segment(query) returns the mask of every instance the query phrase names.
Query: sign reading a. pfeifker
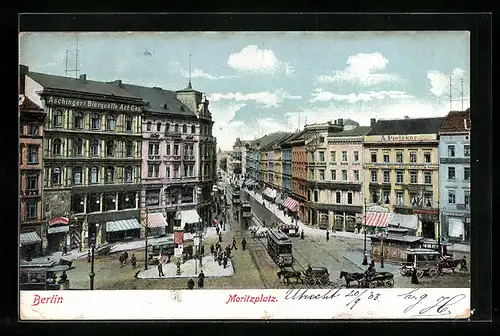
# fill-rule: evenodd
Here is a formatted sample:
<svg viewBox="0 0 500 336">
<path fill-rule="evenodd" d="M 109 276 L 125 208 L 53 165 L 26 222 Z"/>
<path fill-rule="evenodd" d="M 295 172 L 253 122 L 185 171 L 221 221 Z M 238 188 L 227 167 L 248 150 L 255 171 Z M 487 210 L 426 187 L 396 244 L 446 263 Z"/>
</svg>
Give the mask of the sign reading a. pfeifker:
<svg viewBox="0 0 500 336">
<path fill-rule="evenodd" d="M 131 104 L 126 104 L 110 102 L 102 102 L 91 100 L 87 100 L 67 98 L 50 96 L 46 98 L 45 103 L 49 105 L 65 106 L 86 109 L 90 109 L 111 110 L 125 112 L 141 112 L 142 108 L 139 106 Z"/>
</svg>

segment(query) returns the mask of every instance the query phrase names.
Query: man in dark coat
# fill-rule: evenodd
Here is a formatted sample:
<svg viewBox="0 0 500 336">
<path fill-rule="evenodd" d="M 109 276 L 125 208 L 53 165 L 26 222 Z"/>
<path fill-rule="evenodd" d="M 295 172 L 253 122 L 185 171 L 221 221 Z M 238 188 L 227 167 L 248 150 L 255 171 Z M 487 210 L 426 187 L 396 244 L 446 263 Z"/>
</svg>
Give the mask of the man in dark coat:
<svg viewBox="0 0 500 336">
<path fill-rule="evenodd" d="M 158 275 L 159 277 L 163 277 L 164 276 L 162 264 L 160 261 L 158 264 Z"/>
<path fill-rule="evenodd" d="M 246 247 L 247 243 L 245 238 L 243 238 L 241 243 L 242 245 L 242 250 L 245 251 L 246 249 Z"/>
<path fill-rule="evenodd" d="M 131 264 L 133 268 L 137 268 L 136 267 L 137 260 L 134 254 L 132 254 L 131 260 Z"/>
<path fill-rule="evenodd" d="M 201 252 L 200 250 L 201 254 L 201 257 L 205 256 L 204 255 L 205 250 L 204 245 L 201 245 L 201 250 L 200 248 Z"/>
<path fill-rule="evenodd" d="M 417 269 L 414 267 L 412 271 L 411 280 L 411 284 L 415 284 L 418 285 L 419 283 L 419 281 L 417 275 Z"/>
<path fill-rule="evenodd" d="M 228 257 L 230 256 L 231 248 L 229 245 L 226 247 L 226 253 Z"/>
<path fill-rule="evenodd" d="M 217 256 L 217 260 L 219 267 L 222 263 L 223 256 L 222 252 L 219 252 Z"/>
<path fill-rule="evenodd" d="M 326 241 L 329 241 L 329 236 L 330 234 L 328 230 L 326 232 Z"/>
<path fill-rule="evenodd" d="M 195 284 L 193 279 L 191 277 L 188 281 L 187 286 L 189 287 L 187 288 L 191 290 L 193 289 Z"/>
<path fill-rule="evenodd" d="M 233 236 L 232 245 L 232 249 L 235 248 L 233 249 L 237 250 L 237 244 L 235 239 Z"/>
<path fill-rule="evenodd" d="M 210 251 L 211 255 L 213 255 L 215 251 L 215 248 L 213 242 L 210 246 Z"/>
<path fill-rule="evenodd" d="M 218 225 L 216 227 L 216 232 L 218 236 L 220 233 L 220 229 Z"/>
<path fill-rule="evenodd" d="M 128 258 L 128 254 L 126 250 L 124 253 L 124 262 L 126 265 Z"/>
<path fill-rule="evenodd" d="M 227 266 L 228 261 L 227 254 L 223 259 L 223 268 L 225 269 Z"/>
<path fill-rule="evenodd" d="M 302 230 L 300 235 L 302 240 L 303 238 L 304 240 L 304 230 Z"/>
<path fill-rule="evenodd" d="M 203 288 L 204 284 L 204 280 L 205 276 L 202 270 L 199 274 L 198 279 L 198 288 Z"/>
<path fill-rule="evenodd" d="M 222 236 L 223 235 L 219 234 L 219 243 L 223 242 L 222 241 Z"/>
<path fill-rule="evenodd" d="M 68 254 L 67 249 L 67 245 L 65 244 L 64 243 L 63 248 L 62 256 L 64 256 Z"/>
</svg>

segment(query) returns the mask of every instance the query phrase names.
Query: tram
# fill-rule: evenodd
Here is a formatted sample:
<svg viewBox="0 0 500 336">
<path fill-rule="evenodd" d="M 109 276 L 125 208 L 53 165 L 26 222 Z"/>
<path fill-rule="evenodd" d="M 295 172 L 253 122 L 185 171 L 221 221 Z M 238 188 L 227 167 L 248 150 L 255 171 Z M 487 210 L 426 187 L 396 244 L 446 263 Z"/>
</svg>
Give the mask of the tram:
<svg viewBox="0 0 500 336">
<path fill-rule="evenodd" d="M 267 231 L 267 242 L 268 244 L 267 249 L 269 254 L 279 267 L 292 266 L 294 260 L 292 252 L 292 243 L 290 238 L 285 234 L 279 230 L 275 229 L 271 229 Z"/>
</svg>

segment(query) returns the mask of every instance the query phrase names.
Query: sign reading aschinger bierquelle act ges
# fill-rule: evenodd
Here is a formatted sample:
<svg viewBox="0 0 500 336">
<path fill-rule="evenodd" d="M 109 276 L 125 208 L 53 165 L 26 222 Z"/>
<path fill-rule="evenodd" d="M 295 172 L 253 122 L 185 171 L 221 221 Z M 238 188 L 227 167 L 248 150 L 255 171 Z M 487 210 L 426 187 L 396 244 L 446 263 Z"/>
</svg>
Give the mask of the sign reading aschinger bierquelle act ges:
<svg viewBox="0 0 500 336">
<path fill-rule="evenodd" d="M 140 106 L 130 104 L 126 104 L 109 102 L 102 102 L 91 100 L 86 100 L 66 98 L 50 96 L 46 98 L 46 104 L 72 107 L 94 109 L 111 110 L 129 112 L 141 112 L 142 110 Z"/>
</svg>

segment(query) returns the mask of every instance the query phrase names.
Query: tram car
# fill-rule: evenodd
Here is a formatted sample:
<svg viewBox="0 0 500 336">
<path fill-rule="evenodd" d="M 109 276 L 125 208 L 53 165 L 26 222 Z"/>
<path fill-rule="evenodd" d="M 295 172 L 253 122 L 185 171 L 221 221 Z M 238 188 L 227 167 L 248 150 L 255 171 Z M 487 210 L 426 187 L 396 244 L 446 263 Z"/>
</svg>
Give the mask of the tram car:
<svg viewBox="0 0 500 336">
<path fill-rule="evenodd" d="M 299 226 L 295 224 L 286 224 L 282 223 L 284 224 L 279 225 L 279 229 L 285 234 L 290 237 L 298 237 L 300 234 L 299 230 Z"/>
<path fill-rule="evenodd" d="M 231 194 L 232 198 L 232 203 L 235 204 L 239 204 L 240 202 L 240 188 L 236 186 L 233 186 Z"/>
<path fill-rule="evenodd" d="M 243 218 L 252 218 L 251 206 L 250 203 L 244 201 L 241 205 Z"/>
<path fill-rule="evenodd" d="M 268 245 L 267 249 L 269 254 L 279 267 L 292 266 L 294 261 L 292 250 L 292 243 L 290 238 L 285 234 L 279 230 L 275 229 L 269 229 L 267 232 L 267 241 Z"/>
</svg>

